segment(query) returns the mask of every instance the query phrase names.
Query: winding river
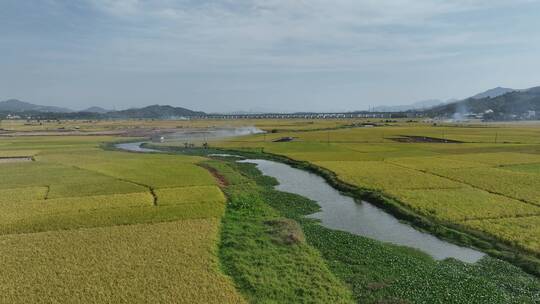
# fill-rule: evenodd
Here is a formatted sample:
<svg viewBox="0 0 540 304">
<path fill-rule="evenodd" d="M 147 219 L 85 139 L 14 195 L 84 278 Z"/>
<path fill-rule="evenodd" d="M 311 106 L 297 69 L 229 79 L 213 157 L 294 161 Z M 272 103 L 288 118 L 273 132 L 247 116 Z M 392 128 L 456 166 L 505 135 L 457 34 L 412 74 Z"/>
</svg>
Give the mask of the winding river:
<svg viewBox="0 0 540 304">
<path fill-rule="evenodd" d="M 416 230 L 411 226 L 401 222 L 390 214 L 368 202 L 363 201 L 358 203 L 350 197 L 343 195 L 331 186 L 321 177 L 312 173 L 294 168 L 288 165 L 273 161 L 253 159 L 239 160 L 239 162 L 254 163 L 263 174 L 276 178 L 279 183 L 277 190 L 301 195 L 317 202 L 321 206 L 321 211 L 308 217 L 321 220 L 321 224 L 329 229 L 340 230 L 385 242 L 415 248 L 424 252 L 438 260 L 453 258 L 473 264 L 486 254 L 469 248 L 459 246 L 439 239 L 430 234 Z M 140 147 L 141 143 L 117 144 L 116 146 L 121 149 L 136 152 L 160 152 L 157 150 Z"/>
</svg>

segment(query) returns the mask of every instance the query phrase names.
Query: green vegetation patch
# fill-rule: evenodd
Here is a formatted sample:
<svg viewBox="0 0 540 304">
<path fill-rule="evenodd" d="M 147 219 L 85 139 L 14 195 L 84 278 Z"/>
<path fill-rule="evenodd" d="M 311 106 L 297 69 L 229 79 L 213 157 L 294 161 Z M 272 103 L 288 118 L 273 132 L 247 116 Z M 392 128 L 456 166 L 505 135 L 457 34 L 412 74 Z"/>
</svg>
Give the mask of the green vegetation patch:
<svg viewBox="0 0 540 304">
<path fill-rule="evenodd" d="M 315 202 L 297 195 L 273 190 L 273 184 L 258 178 L 260 187 L 264 188 L 259 198 L 282 216 L 296 221 L 302 228 L 306 242 L 318 250 L 333 273 L 348 285 L 357 303 L 487 303 L 491 304 L 496 303 L 506 304 L 511 303 L 537 303 L 540 299 L 540 282 L 534 277 L 525 273 L 520 269 L 506 262 L 487 257 L 474 264 L 465 263 L 452 259 L 437 261 L 423 253 L 411 248 L 392 245 L 345 232 L 331 230 L 324 227 L 316 220 L 305 218 L 306 215 L 319 211 L 319 207 Z M 252 177 L 252 173 L 246 175 Z"/>
<path fill-rule="evenodd" d="M 297 223 L 283 217 L 266 203 L 272 198 L 265 197 L 261 188 L 246 178 L 244 183 L 228 186 L 225 191 L 230 200 L 223 221 L 220 250 L 220 257 L 224 271 L 232 277 L 239 289 L 251 303 L 352 303 L 352 297 L 349 290 L 330 271 L 317 251 L 306 243 L 302 232 Z M 249 169 L 244 173 L 248 175 L 253 172 L 253 166 L 240 166 Z"/>
</svg>

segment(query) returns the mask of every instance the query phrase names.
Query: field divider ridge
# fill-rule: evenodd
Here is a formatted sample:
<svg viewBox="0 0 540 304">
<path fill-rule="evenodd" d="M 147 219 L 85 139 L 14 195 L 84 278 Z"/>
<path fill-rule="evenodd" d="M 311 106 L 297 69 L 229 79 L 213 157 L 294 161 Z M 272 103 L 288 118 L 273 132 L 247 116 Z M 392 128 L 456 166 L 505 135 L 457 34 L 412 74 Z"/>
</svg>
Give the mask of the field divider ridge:
<svg viewBox="0 0 540 304">
<path fill-rule="evenodd" d="M 143 187 L 148 189 L 148 190 L 153 197 L 153 205 L 156 206 L 158 205 L 158 197 L 156 193 L 155 194 L 155 190 L 152 186 L 122 178 L 115 176 L 110 175 L 100 172 L 89 169 L 88 169 L 73 165 L 74 168 L 82 170 L 88 171 L 99 174 L 124 182 L 129 183 Z"/>
</svg>

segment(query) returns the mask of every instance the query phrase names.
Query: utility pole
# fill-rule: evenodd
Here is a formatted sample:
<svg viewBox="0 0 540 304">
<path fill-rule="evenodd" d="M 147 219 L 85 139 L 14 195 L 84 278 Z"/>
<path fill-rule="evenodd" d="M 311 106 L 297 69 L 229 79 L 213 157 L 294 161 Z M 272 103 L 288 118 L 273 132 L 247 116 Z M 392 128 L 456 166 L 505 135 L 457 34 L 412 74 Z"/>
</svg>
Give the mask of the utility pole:
<svg viewBox="0 0 540 304">
<path fill-rule="evenodd" d="M 498 132 L 496 132 L 495 135 L 495 143 L 497 143 L 498 139 Z"/>
</svg>

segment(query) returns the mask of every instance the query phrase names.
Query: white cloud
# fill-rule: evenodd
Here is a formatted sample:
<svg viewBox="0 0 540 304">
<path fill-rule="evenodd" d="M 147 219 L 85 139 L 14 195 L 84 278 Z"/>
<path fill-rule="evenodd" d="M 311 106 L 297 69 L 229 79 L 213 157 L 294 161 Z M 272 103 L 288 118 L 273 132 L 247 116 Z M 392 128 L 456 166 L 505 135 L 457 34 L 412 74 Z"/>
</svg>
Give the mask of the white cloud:
<svg viewBox="0 0 540 304">
<path fill-rule="evenodd" d="M 37 86 L 44 79 L 79 82 L 80 91 L 96 81 L 95 91 L 108 86 L 120 96 L 126 96 L 126 104 L 136 98 L 142 103 L 156 92 L 174 97 L 192 91 L 193 100 L 217 99 L 228 100 L 249 100 L 271 92 L 277 96 L 282 92 L 284 106 L 300 97 L 308 99 L 346 98 L 357 102 L 359 96 L 370 95 L 374 100 L 388 99 L 392 101 L 418 98 L 441 97 L 437 92 L 446 88 L 448 97 L 452 97 L 451 91 L 468 85 L 468 90 L 475 91 L 478 83 L 487 87 L 495 77 L 513 77 L 521 82 L 537 70 L 539 62 L 534 59 L 540 48 L 537 29 L 540 23 L 530 8 L 539 8 L 526 0 L 481 0 L 247 0 L 89 0 L 83 1 L 43 0 L 52 5 L 42 5 L 38 9 L 29 4 L 23 4 L 19 14 L 13 14 L 12 28 L 0 27 L 2 39 L 0 46 L 12 51 L 3 53 L 0 63 L 21 75 L 35 70 Z M 10 89 L 15 81 L 25 75 L 4 80 L 4 87 Z M 233 89 L 238 95 L 207 93 Z M 118 83 L 125 83 L 121 90 L 113 87 Z M 513 76 L 506 71 L 524 71 Z M 426 90 L 433 92 L 433 96 L 416 96 L 426 94 Z M 137 86 L 137 95 L 129 91 Z M 146 87 L 150 93 L 143 98 Z M 513 85 L 497 82 L 493 85 Z M 241 91 L 251 92 L 242 96 Z M 95 94 L 89 88 L 87 94 Z"/>
<path fill-rule="evenodd" d="M 489 28 L 479 28 L 472 31 L 463 24 L 454 24 L 446 17 L 456 14 L 508 6 L 527 1 L 487 0 L 474 1 L 460 0 L 445 1 L 429 0 L 335 0 L 184 0 L 180 1 L 164 0 L 91 0 L 92 5 L 121 23 L 123 31 L 108 41 L 107 51 L 122 53 L 123 62 L 141 65 L 148 64 L 139 68 L 164 69 L 200 69 L 202 65 L 211 68 L 282 68 L 343 69 L 360 68 L 376 64 L 392 64 L 460 55 L 466 47 L 494 46 L 516 41 L 519 37 L 501 39 L 494 37 Z"/>
</svg>

